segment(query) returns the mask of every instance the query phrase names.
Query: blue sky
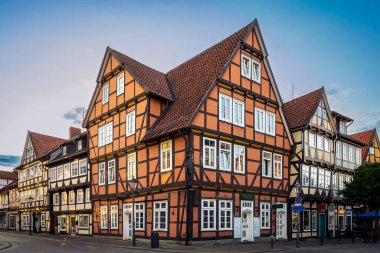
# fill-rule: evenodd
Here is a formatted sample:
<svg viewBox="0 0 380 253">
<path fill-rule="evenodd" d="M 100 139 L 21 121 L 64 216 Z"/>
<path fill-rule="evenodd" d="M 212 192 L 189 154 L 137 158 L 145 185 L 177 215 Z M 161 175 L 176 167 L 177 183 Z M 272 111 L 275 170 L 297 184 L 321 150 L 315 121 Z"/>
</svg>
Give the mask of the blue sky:
<svg viewBox="0 0 380 253">
<path fill-rule="evenodd" d="M 224 38 L 258 17 L 269 54 L 269 59 L 284 101 L 291 99 L 291 87 L 294 82 L 296 97 L 323 86 L 327 89 L 330 107 L 355 119 L 350 131 L 380 127 L 380 109 L 377 97 L 380 91 L 376 73 L 380 68 L 380 4 L 375 1 L 269 1 L 204 1 L 98 1 L 94 0 L 70 1 L 13 1 L 1 0 L 0 5 L 0 90 L 0 120 L 0 156 L 21 155 L 28 129 L 59 137 L 67 138 L 69 125 L 79 125 L 81 118 L 74 110 L 87 107 L 95 85 L 95 81 L 106 46 L 110 46 L 158 70 L 165 72 Z"/>
</svg>

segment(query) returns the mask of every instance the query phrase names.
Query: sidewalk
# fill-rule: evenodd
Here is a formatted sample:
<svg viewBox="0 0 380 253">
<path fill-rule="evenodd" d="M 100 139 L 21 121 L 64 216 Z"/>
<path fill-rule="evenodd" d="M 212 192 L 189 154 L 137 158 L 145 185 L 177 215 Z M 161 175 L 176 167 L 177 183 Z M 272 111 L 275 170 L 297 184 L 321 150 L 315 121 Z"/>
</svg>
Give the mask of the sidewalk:
<svg viewBox="0 0 380 253">
<path fill-rule="evenodd" d="M 148 250 L 152 251 L 167 252 L 229 252 L 261 252 L 284 251 L 295 251 L 299 249 L 313 247 L 321 248 L 330 246 L 339 245 L 339 241 L 336 239 L 324 239 L 324 246 L 320 246 L 320 240 L 316 239 L 311 239 L 300 242 L 301 248 L 295 248 L 295 240 L 289 241 L 275 241 L 273 250 L 272 251 L 270 241 L 265 238 L 261 238 L 260 242 L 257 242 L 249 244 L 244 244 L 234 241 L 223 244 L 219 241 L 207 242 L 195 242 L 187 246 L 182 243 L 160 240 L 160 249 L 150 249 L 150 241 L 146 240 L 136 240 L 136 247 L 133 247 L 130 241 L 125 241 L 110 237 L 103 237 L 57 235 L 53 235 L 42 233 L 37 233 L 32 236 L 47 240 L 52 240 L 62 242 L 62 241 L 82 244 L 102 246 L 109 247 L 128 248 L 145 251 Z M 16 234 L 24 236 L 29 236 L 27 232 L 3 231 L 2 232 L 10 234 Z M 342 239 L 340 244 L 344 245 L 352 244 L 351 239 Z M 355 243 L 360 244 L 362 240 L 356 240 Z"/>
</svg>

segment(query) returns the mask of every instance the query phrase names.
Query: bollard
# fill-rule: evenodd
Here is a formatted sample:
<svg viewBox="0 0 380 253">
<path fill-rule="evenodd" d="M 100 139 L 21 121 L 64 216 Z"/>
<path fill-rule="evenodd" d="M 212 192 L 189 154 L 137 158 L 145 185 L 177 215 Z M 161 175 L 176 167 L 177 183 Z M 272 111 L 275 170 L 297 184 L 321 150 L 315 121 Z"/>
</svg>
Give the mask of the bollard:
<svg viewBox="0 0 380 253">
<path fill-rule="evenodd" d="M 271 249 L 275 248 L 274 247 L 274 237 L 272 233 L 271 238 Z"/>
</svg>

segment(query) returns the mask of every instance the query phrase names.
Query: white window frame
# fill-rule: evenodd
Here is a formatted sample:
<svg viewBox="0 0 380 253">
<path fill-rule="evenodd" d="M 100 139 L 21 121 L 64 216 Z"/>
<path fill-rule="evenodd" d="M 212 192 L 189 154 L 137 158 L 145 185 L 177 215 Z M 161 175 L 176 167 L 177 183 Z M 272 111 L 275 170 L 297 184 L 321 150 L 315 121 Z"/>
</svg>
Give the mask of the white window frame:
<svg viewBox="0 0 380 253">
<path fill-rule="evenodd" d="M 232 122 L 232 116 L 233 112 L 232 105 L 232 98 L 222 93 L 219 93 L 219 120 L 224 121 L 230 123 Z M 227 107 L 228 104 L 228 109 Z M 224 112 L 223 110 L 224 108 Z"/>
<path fill-rule="evenodd" d="M 135 179 L 137 179 L 136 170 L 136 152 L 134 152 L 127 155 L 127 179 L 130 180 L 134 178 Z M 129 159 L 133 157 L 133 160 L 131 160 Z"/>
<path fill-rule="evenodd" d="M 275 136 L 276 122 L 276 117 L 275 113 L 269 112 L 270 111 L 265 111 L 265 133 L 272 136 Z"/>
<path fill-rule="evenodd" d="M 344 161 L 348 161 L 348 145 L 344 143 L 342 145 L 343 155 L 343 159 Z"/>
<path fill-rule="evenodd" d="M 168 225 L 168 201 L 154 201 L 153 204 L 153 231 L 167 231 Z M 161 212 L 165 212 L 165 217 L 164 228 L 161 228 Z M 156 204 L 160 205 L 159 206 L 157 209 Z M 157 222 L 156 220 L 157 214 L 158 216 Z M 165 207 L 162 207 L 163 204 L 165 204 Z"/>
<path fill-rule="evenodd" d="M 69 192 L 69 204 L 75 204 L 76 197 L 75 192 L 76 191 L 72 190 L 70 191 Z"/>
<path fill-rule="evenodd" d="M 116 163 L 115 159 L 111 159 L 113 160 L 108 161 L 108 184 L 112 184 L 116 183 Z"/>
<path fill-rule="evenodd" d="M 234 144 L 234 172 L 237 173 L 244 174 L 245 172 L 245 146 L 238 145 Z M 238 167 L 239 167 L 241 166 L 242 170 L 238 170 L 237 166 Z M 242 158 L 242 165 L 240 162 L 240 158 Z"/>
<path fill-rule="evenodd" d="M 55 206 L 60 205 L 60 198 L 59 193 L 54 193 L 53 196 L 53 205 Z"/>
<path fill-rule="evenodd" d="M 71 168 L 70 163 L 66 164 L 64 166 L 64 179 L 69 179 L 71 176 Z"/>
<path fill-rule="evenodd" d="M 76 162 L 72 162 L 71 165 L 71 177 L 77 177 L 79 174 L 79 168 L 78 161 L 74 161 Z M 76 168 L 76 174 L 75 171 L 75 166 Z"/>
<path fill-rule="evenodd" d="M 347 134 L 347 127 L 346 122 L 342 121 L 340 121 L 339 125 L 339 129 L 341 133 L 346 134 Z"/>
<path fill-rule="evenodd" d="M 369 150 L 370 155 L 374 155 L 375 153 L 375 148 L 374 147 L 370 147 Z"/>
<path fill-rule="evenodd" d="M 118 209 L 118 205 L 111 205 L 110 208 L 111 223 L 110 228 L 113 229 L 118 229 L 118 215 L 119 217 Z"/>
<path fill-rule="evenodd" d="M 261 109 L 262 108 L 255 107 L 255 131 L 263 133 L 265 133 L 265 110 Z"/>
<path fill-rule="evenodd" d="M 272 154 L 271 152 L 263 151 L 262 152 L 262 173 L 261 173 L 263 177 L 267 177 L 271 178 L 272 176 L 272 172 L 273 168 L 272 163 Z M 268 168 L 268 174 L 264 174 L 264 160 L 270 161 L 269 162 L 269 167 L 271 168 Z M 264 154 L 269 154 L 270 158 L 268 159 L 264 157 Z"/>
<path fill-rule="evenodd" d="M 342 159 L 342 150 L 341 146 L 342 148 L 342 143 L 340 142 L 336 142 L 336 156 L 338 159 Z"/>
<path fill-rule="evenodd" d="M 232 144 L 228 142 L 220 141 L 219 142 L 219 169 L 223 171 L 231 171 L 231 161 L 232 153 L 231 148 L 232 150 Z M 229 148 L 226 148 L 226 146 L 229 146 Z M 227 158 L 227 162 L 225 161 Z M 224 147 L 221 146 L 223 145 Z"/>
<path fill-rule="evenodd" d="M 324 140 L 323 142 L 324 137 L 322 135 L 318 135 L 317 133 L 316 138 L 316 143 L 317 149 L 322 150 L 323 152 L 324 148 Z"/>
<path fill-rule="evenodd" d="M 91 202 L 91 197 L 90 188 L 86 188 L 85 191 L 85 201 L 86 203 Z"/>
<path fill-rule="evenodd" d="M 320 189 L 324 189 L 325 187 L 325 170 L 321 168 L 319 168 L 318 171 L 318 188 Z"/>
<path fill-rule="evenodd" d="M 78 189 L 77 192 L 77 197 L 76 195 L 77 199 L 77 203 L 83 203 L 84 201 L 84 193 L 83 189 Z"/>
<path fill-rule="evenodd" d="M 316 134 L 312 132 L 309 131 L 308 134 L 309 132 L 309 146 L 315 148 L 316 148 Z"/>
<path fill-rule="evenodd" d="M 106 145 L 112 143 L 113 139 L 113 123 L 111 122 L 108 123 L 98 128 L 98 146 L 101 147 Z"/>
<path fill-rule="evenodd" d="M 64 178 L 64 172 L 62 164 L 61 166 L 58 166 L 57 169 L 57 181 L 59 180 L 63 180 Z"/>
<path fill-rule="evenodd" d="M 330 152 L 330 140 L 329 139 L 325 137 L 324 140 L 324 151 L 329 152 Z"/>
<path fill-rule="evenodd" d="M 233 202 L 230 200 L 219 200 L 219 231 L 230 230 L 234 229 L 233 228 Z M 225 216 L 225 220 L 223 222 L 222 220 L 222 216 Z M 228 224 L 227 219 L 229 216 L 229 227 Z M 224 203 L 224 207 L 223 205 Z M 228 206 L 229 204 L 229 208 Z"/>
<path fill-rule="evenodd" d="M 107 205 L 104 205 L 100 207 L 101 219 L 101 229 L 107 229 L 108 227 L 108 216 Z"/>
<path fill-rule="evenodd" d="M 118 96 L 124 93 L 124 84 L 125 86 L 124 77 L 124 73 L 121 73 L 121 74 L 117 76 L 116 82 L 117 84 L 116 83 L 117 89 L 117 96 Z"/>
<path fill-rule="evenodd" d="M 249 79 L 251 79 L 251 59 L 252 59 L 251 57 L 246 55 L 247 54 L 242 54 L 241 57 L 241 75 Z M 248 64 L 247 74 L 246 72 L 245 74 L 245 68 L 244 59 L 247 60 Z"/>
<path fill-rule="evenodd" d="M 160 143 L 160 168 L 161 172 L 171 171 L 173 167 L 173 161 L 172 157 L 173 153 L 172 146 L 172 141 L 171 139 Z M 167 144 L 167 148 L 163 148 L 164 143 L 165 144 Z M 169 166 L 168 164 L 169 162 Z"/>
<path fill-rule="evenodd" d="M 349 144 L 348 151 L 349 162 L 353 162 L 351 163 L 355 162 L 354 155 L 354 147 L 350 145 Z"/>
<path fill-rule="evenodd" d="M 260 229 L 270 229 L 271 221 L 270 203 L 268 202 L 260 202 Z"/>
<path fill-rule="evenodd" d="M 68 204 L 67 193 L 66 191 L 65 191 L 61 193 L 61 204 L 63 205 L 67 205 Z"/>
<path fill-rule="evenodd" d="M 83 148 L 82 145 L 82 140 L 79 140 L 77 143 L 77 149 L 80 150 Z"/>
<path fill-rule="evenodd" d="M 318 186 L 318 168 L 316 167 L 311 166 L 310 169 L 310 187 L 317 188 Z"/>
<path fill-rule="evenodd" d="M 50 170 L 50 181 L 53 182 L 57 180 L 57 172 L 56 167 L 52 168 Z"/>
<path fill-rule="evenodd" d="M 261 82 L 261 63 L 253 58 L 251 58 L 251 70 L 252 80 L 260 84 Z M 254 72 L 255 74 L 255 69 L 254 65 L 257 65 L 257 77 L 255 77 Z"/>
<path fill-rule="evenodd" d="M 130 136 L 134 134 L 135 134 L 136 122 L 136 114 L 135 110 L 131 111 L 132 112 L 127 113 L 126 118 L 126 137 Z"/>
<path fill-rule="evenodd" d="M 238 126 L 244 127 L 245 123 L 245 104 L 244 102 L 237 99 L 233 98 L 233 124 L 237 125 Z M 241 112 L 240 110 L 241 108 Z"/>
<path fill-rule="evenodd" d="M 135 203 L 135 216 L 134 214 L 135 220 L 135 230 L 140 231 L 144 231 L 145 229 L 145 203 L 141 202 L 142 203 Z"/>
<path fill-rule="evenodd" d="M 106 169 L 105 168 L 105 162 L 101 162 L 103 163 L 99 163 L 98 168 L 98 181 L 99 185 L 105 185 L 106 178 L 105 173 Z"/>
<path fill-rule="evenodd" d="M 103 85 L 102 90 L 102 104 L 105 104 L 109 102 L 109 83 L 107 83 Z"/>
<path fill-rule="evenodd" d="M 356 148 L 355 153 L 356 158 L 355 156 L 355 158 L 356 164 L 360 165 L 361 163 L 361 153 L 362 153 L 360 148 Z"/>
<path fill-rule="evenodd" d="M 327 170 L 325 170 L 325 184 L 324 182 L 325 189 L 329 190 L 331 186 L 331 171 Z"/>
<path fill-rule="evenodd" d="M 278 154 L 273 154 L 273 178 L 278 179 L 282 179 L 282 178 L 283 172 L 282 174 L 283 168 L 283 164 L 282 159 L 283 159 L 282 155 Z M 279 166 L 279 176 L 276 176 L 276 165 Z M 276 157 L 280 159 L 278 160 L 276 160 Z"/>
<path fill-rule="evenodd" d="M 209 138 L 205 137 L 203 137 L 203 167 L 205 168 L 212 169 L 216 169 L 216 155 L 217 149 L 216 147 L 217 143 L 216 139 Z M 209 151 L 209 156 L 212 152 L 213 156 L 213 157 L 206 159 L 206 149 L 210 150 Z M 214 142 L 214 145 L 212 146 L 206 146 L 206 140 L 211 141 L 209 142 Z M 213 164 L 210 163 L 213 162 Z"/>
<path fill-rule="evenodd" d="M 311 231 L 312 224 L 311 223 L 311 214 L 310 210 L 306 210 L 302 212 L 303 218 L 302 227 L 303 231 Z M 308 221 L 309 225 L 309 229 L 305 229 L 305 213 L 308 213 L 309 218 Z"/>
<path fill-rule="evenodd" d="M 87 163 L 87 159 L 83 159 L 79 161 L 78 169 L 79 171 L 79 176 L 86 175 L 87 175 L 87 169 L 88 165 Z M 84 167 L 85 168 L 83 172 L 82 170 L 82 164 L 84 164 L 83 168 Z"/>
<path fill-rule="evenodd" d="M 216 213 L 216 200 L 214 199 L 202 199 L 201 202 L 201 231 L 215 231 L 216 229 L 216 218 L 217 220 Z M 204 211 L 208 212 L 207 213 L 207 220 L 205 223 Z M 210 217 L 213 217 L 213 223 L 211 221 Z M 210 203 L 213 203 L 213 207 L 209 207 L 211 206 Z M 214 224 L 213 225 L 213 227 L 210 227 L 210 224 Z M 205 206 L 205 203 L 207 203 L 207 206 Z M 207 223 L 207 227 L 205 226 Z M 213 216 L 211 215 L 212 213 L 213 215 Z"/>
<path fill-rule="evenodd" d="M 310 166 L 304 165 L 303 163 L 302 168 L 302 186 L 309 186 L 310 184 Z"/>
<path fill-rule="evenodd" d="M 78 228 L 83 229 L 88 229 L 89 227 L 90 219 L 90 215 L 88 214 L 78 214 Z M 84 217 L 87 217 L 87 222 L 85 223 Z M 80 220 L 81 221 L 82 218 L 82 224 L 81 224 Z"/>
<path fill-rule="evenodd" d="M 63 231 L 67 231 L 67 217 L 66 215 L 62 215 L 60 219 L 60 230 Z M 65 224 L 65 228 L 63 228 L 63 224 Z M 64 220 L 65 222 L 62 221 Z"/>
</svg>

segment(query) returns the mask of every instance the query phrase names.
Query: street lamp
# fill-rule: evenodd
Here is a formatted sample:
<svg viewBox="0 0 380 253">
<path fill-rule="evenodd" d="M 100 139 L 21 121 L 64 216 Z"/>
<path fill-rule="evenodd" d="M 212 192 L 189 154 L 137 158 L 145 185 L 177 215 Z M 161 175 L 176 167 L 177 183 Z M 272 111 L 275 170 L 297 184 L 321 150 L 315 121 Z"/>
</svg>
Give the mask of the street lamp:
<svg viewBox="0 0 380 253">
<path fill-rule="evenodd" d="M 33 199 L 32 196 L 30 196 L 27 198 L 27 202 L 29 209 L 29 236 L 33 235 L 32 234 L 31 226 L 32 220 L 32 215 L 31 208 Z"/>
<path fill-rule="evenodd" d="M 297 215 L 297 234 L 296 243 L 296 247 L 300 247 L 300 237 L 299 239 L 300 235 L 300 213 L 298 210 Z M 295 186 L 295 191 L 298 199 L 300 197 L 302 189 L 301 190 L 301 185 L 298 180 Z"/>
<path fill-rule="evenodd" d="M 136 246 L 135 235 L 135 191 L 138 185 L 138 180 L 133 177 L 130 181 L 129 179 L 129 184 L 132 190 L 132 242 L 133 246 Z"/>
</svg>

